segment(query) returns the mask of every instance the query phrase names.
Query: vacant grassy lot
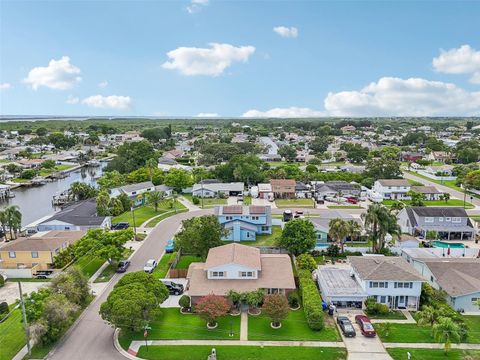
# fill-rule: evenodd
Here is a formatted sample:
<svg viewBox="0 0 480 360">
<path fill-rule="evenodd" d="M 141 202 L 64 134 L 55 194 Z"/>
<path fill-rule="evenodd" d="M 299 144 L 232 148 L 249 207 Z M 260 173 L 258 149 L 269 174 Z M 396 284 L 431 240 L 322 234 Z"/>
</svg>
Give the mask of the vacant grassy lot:
<svg viewBox="0 0 480 360">
<path fill-rule="evenodd" d="M 401 348 L 392 348 L 386 350 L 391 356 L 394 360 L 402 360 L 407 359 L 407 352 L 410 352 L 412 360 L 480 360 L 480 351 L 466 350 L 451 350 L 446 356 L 443 350 L 433 349 L 423 349 Z"/>
<path fill-rule="evenodd" d="M 86 277 L 89 278 L 106 262 L 102 259 L 97 257 L 88 256 L 84 256 L 80 258 L 74 263 L 74 266 L 77 266 Z"/>
<path fill-rule="evenodd" d="M 335 326 L 326 326 L 322 331 L 314 331 L 309 328 L 304 315 L 303 308 L 295 311 L 290 311 L 288 317 L 282 321 L 282 327 L 279 329 L 272 329 L 270 325 L 271 320 L 266 316 L 262 314 L 258 316 L 249 316 L 248 323 L 248 340 L 304 340 L 327 341 L 342 341 Z"/>
<path fill-rule="evenodd" d="M 12 359 L 17 352 L 26 344 L 26 339 L 24 329 L 23 331 L 22 317 L 20 309 L 15 309 L 7 319 L 0 324 L 0 360 L 8 360 Z M 11 311 L 13 308 L 11 306 Z"/>
<path fill-rule="evenodd" d="M 314 207 L 314 203 L 312 199 L 277 199 L 276 201 L 275 199 L 276 206 L 279 208 L 312 208 Z"/>
<path fill-rule="evenodd" d="M 258 359 L 267 360 L 310 360 L 314 359 L 329 360 L 342 360 L 346 359 L 346 351 L 342 349 L 313 347 L 274 347 L 244 346 L 214 346 L 217 352 L 218 358 L 224 360 L 254 360 Z M 136 356 L 146 359 L 153 360 L 159 359 L 164 360 L 205 360 L 211 352 L 212 346 L 149 346 L 148 351 L 143 345 Z"/>
</svg>

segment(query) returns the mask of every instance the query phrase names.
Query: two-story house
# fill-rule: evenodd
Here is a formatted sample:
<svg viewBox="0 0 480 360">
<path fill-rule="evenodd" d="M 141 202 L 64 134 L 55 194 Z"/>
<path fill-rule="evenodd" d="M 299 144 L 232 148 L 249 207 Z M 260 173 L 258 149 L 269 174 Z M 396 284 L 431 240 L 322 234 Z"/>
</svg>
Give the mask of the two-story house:
<svg viewBox="0 0 480 360">
<path fill-rule="evenodd" d="M 382 196 L 383 199 L 400 200 L 405 200 L 410 198 L 406 195 L 411 189 L 410 183 L 405 179 L 380 179 L 375 181 L 374 185 L 372 189 L 374 192 Z"/>
<path fill-rule="evenodd" d="M 255 241 L 257 234 L 272 234 L 272 225 L 271 206 L 250 206 L 232 205 L 230 206 L 217 206 L 214 211 L 214 212 L 217 217 L 219 222 L 224 228 L 228 230 L 228 234 L 221 240 L 232 241 Z"/>
<path fill-rule="evenodd" d="M 278 293 L 286 295 L 295 289 L 295 284 L 290 257 L 286 254 L 262 254 L 258 248 L 243 245 L 234 243 L 210 249 L 205 263 L 190 263 L 187 275 L 187 290 L 194 304 L 202 297 L 211 294 L 226 296 L 230 290 L 242 293 L 262 289 L 268 294 Z"/>
<path fill-rule="evenodd" d="M 446 240 L 470 240 L 474 238 L 475 230 L 464 208 L 460 207 L 406 207 L 399 212 L 397 216 L 397 220 L 402 232 L 417 236 L 418 235 L 426 238 L 427 232 L 434 232 L 437 239 Z"/>
<path fill-rule="evenodd" d="M 110 193 L 112 197 L 116 197 L 122 194 L 126 194 L 133 202 L 134 206 L 140 206 L 146 204 L 146 197 L 147 193 L 155 191 L 155 186 L 150 180 L 145 182 L 131 184 L 112 189 Z"/>
<path fill-rule="evenodd" d="M 296 196 L 296 190 L 295 192 L 296 185 L 296 181 L 292 179 L 271 179 L 270 182 L 273 194 L 276 199 L 281 198 L 295 198 Z"/>
<path fill-rule="evenodd" d="M 360 285 L 368 297 L 374 297 L 378 303 L 386 304 L 392 309 L 403 309 L 418 310 L 423 279 L 407 262 L 406 260 L 400 257 L 372 256 L 353 256 L 347 257 L 352 269 L 352 275 Z"/>
</svg>

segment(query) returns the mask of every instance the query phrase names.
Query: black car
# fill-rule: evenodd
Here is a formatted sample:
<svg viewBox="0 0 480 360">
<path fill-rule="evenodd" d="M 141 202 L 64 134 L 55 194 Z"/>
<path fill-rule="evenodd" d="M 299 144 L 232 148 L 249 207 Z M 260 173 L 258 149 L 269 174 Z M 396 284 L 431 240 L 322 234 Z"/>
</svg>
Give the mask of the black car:
<svg viewBox="0 0 480 360">
<path fill-rule="evenodd" d="M 184 286 L 181 284 L 175 283 L 171 281 L 162 281 L 165 286 L 166 286 L 168 290 L 170 295 L 181 295 L 184 291 Z"/>
<path fill-rule="evenodd" d="M 338 316 L 337 318 L 337 322 L 339 325 L 345 337 L 355 337 L 356 333 L 352 323 L 351 322 L 347 317 L 343 316 Z"/>
<path fill-rule="evenodd" d="M 130 261 L 126 260 L 124 260 L 119 262 L 116 272 L 118 273 L 122 273 L 126 272 L 127 269 L 130 265 Z"/>
<path fill-rule="evenodd" d="M 129 223 L 127 222 L 120 222 L 118 223 L 112 224 L 111 229 L 114 230 L 120 230 L 127 229 L 129 227 Z"/>
</svg>

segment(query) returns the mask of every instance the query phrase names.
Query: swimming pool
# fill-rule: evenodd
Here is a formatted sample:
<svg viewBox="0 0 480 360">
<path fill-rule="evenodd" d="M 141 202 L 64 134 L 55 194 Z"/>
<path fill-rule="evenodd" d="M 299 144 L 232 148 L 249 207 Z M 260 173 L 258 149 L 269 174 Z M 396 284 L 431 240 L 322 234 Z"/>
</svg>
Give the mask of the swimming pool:
<svg viewBox="0 0 480 360">
<path fill-rule="evenodd" d="M 447 247 L 454 248 L 462 248 L 466 247 L 462 244 L 460 243 L 450 243 L 439 241 L 435 241 L 431 243 L 434 247 L 441 248 L 449 248 Z"/>
</svg>

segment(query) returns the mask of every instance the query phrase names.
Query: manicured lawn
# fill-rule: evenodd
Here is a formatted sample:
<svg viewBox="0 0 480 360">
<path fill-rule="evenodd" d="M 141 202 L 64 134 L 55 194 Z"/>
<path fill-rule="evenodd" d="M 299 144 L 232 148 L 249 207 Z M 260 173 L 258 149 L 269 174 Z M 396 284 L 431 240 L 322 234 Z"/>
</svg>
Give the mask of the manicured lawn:
<svg viewBox="0 0 480 360">
<path fill-rule="evenodd" d="M 55 166 L 55 168 L 51 169 L 42 169 L 39 171 L 39 175 L 42 176 L 47 176 L 55 172 L 64 171 L 72 168 L 76 165 L 70 165 L 63 164 Z"/>
<path fill-rule="evenodd" d="M 182 255 L 179 260 L 175 268 L 178 269 L 188 269 L 189 265 L 193 262 L 200 262 L 203 260 L 199 257 L 190 255 Z"/>
<path fill-rule="evenodd" d="M 276 199 L 275 202 L 278 208 L 313 208 L 314 204 L 312 199 Z"/>
<path fill-rule="evenodd" d="M 346 359 L 346 352 L 344 349 L 332 348 L 310 347 L 272 347 L 268 346 L 262 347 L 258 346 L 149 346 L 147 350 L 143 345 L 136 356 L 151 360 L 206 360 L 213 347 L 216 349 L 218 359 L 225 360 L 255 360 L 259 359 L 266 360 L 310 360 L 314 359 L 329 360 L 342 360 Z"/>
<path fill-rule="evenodd" d="M 408 173 L 415 176 L 423 179 L 428 180 L 432 182 L 437 184 L 446 186 L 459 191 L 463 192 L 463 189 L 456 185 L 456 180 L 449 180 L 443 181 L 432 179 L 428 177 L 417 173 L 412 171 L 405 171 Z"/>
<path fill-rule="evenodd" d="M 425 206 L 440 206 L 438 207 L 447 206 L 459 206 L 463 208 L 464 204 L 463 200 L 457 199 L 450 199 L 446 202 L 442 200 L 434 201 L 424 201 Z M 384 200 L 383 203 L 386 206 L 391 206 L 394 200 Z M 471 203 L 467 202 L 465 202 L 465 206 L 467 209 L 471 208 L 475 208 L 474 207 Z M 412 202 L 409 200 L 402 200 L 403 203 L 408 206 Z"/>
<path fill-rule="evenodd" d="M 447 356 L 445 354 L 443 350 L 435 349 L 423 349 L 401 348 L 392 348 L 386 350 L 394 360 L 402 360 L 407 359 L 407 352 L 410 352 L 412 360 L 480 360 L 480 351 L 468 350 L 450 350 Z"/>
<path fill-rule="evenodd" d="M 146 224 L 146 227 L 154 227 L 161 221 L 165 219 L 178 213 L 187 212 L 188 212 L 188 209 L 184 208 L 182 209 L 178 209 L 176 213 L 175 212 L 174 210 L 167 211 L 167 212 L 160 216 L 150 221 Z"/>
<path fill-rule="evenodd" d="M 217 206 L 218 205 L 226 205 L 227 203 L 227 199 L 221 198 L 203 198 L 203 205 L 204 208 Z M 183 197 L 193 204 L 193 199 L 191 194 L 184 194 Z M 196 206 L 202 207 L 202 199 L 200 198 L 199 197 L 200 203 Z"/>
<path fill-rule="evenodd" d="M 406 318 L 401 311 L 391 311 L 387 314 L 383 315 L 379 314 L 373 315 L 369 315 L 367 316 L 371 319 L 380 319 L 399 320 L 405 320 Z"/>
<path fill-rule="evenodd" d="M 178 308 L 161 308 L 162 314 L 158 319 L 149 324 L 152 328 L 149 332 L 148 339 L 152 340 L 155 339 L 171 340 L 178 339 L 201 340 L 217 340 L 221 339 L 226 340 L 238 340 L 240 331 L 240 316 L 225 316 L 219 319 L 217 328 L 211 330 L 207 329 L 205 321 L 195 314 L 181 314 Z M 131 340 L 144 340 L 143 331 L 135 333 L 128 332 L 120 334 L 124 341 Z M 232 329 L 234 336 L 229 337 L 230 329 Z"/>
<path fill-rule="evenodd" d="M 26 340 L 25 333 L 23 327 L 22 321 L 22 317 L 20 309 L 15 309 L 9 317 L 4 321 L 0 325 L 0 360 L 8 360 L 12 359 L 19 350 L 26 344 Z"/>
<path fill-rule="evenodd" d="M 473 343 L 480 344 L 480 316 L 463 316 L 463 318 L 469 329 L 468 334 L 468 338 L 467 342 Z"/>
<path fill-rule="evenodd" d="M 115 263 L 107 265 L 100 275 L 94 280 L 95 283 L 106 282 L 108 282 L 113 276 L 116 272 L 118 264 L 119 263 Z M 127 249 L 126 250 L 124 254 L 124 259 L 127 259 L 133 252 L 133 250 Z"/>
<path fill-rule="evenodd" d="M 105 260 L 101 259 L 97 257 L 85 256 L 83 256 L 76 261 L 74 265 L 77 266 L 86 277 L 89 278 L 105 263 Z"/>
<path fill-rule="evenodd" d="M 328 341 L 342 341 L 337 331 L 336 327 L 330 326 L 326 326 L 322 331 L 314 331 L 309 328 L 304 315 L 303 308 L 295 311 L 290 311 L 288 317 L 282 321 L 282 327 L 279 329 L 272 329 L 270 325 L 271 320 L 266 316 L 262 314 L 258 316 L 249 316 L 248 323 L 248 340 L 280 340 L 284 341 L 289 340 L 305 340 Z"/>
<path fill-rule="evenodd" d="M 359 205 L 328 205 L 327 208 L 332 209 L 362 209 L 363 207 Z"/>
<path fill-rule="evenodd" d="M 272 226 L 272 234 L 258 235 L 256 236 L 256 240 L 254 241 L 246 241 L 242 242 L 242 244 L 254 246 L 275 246 L 276 244 L 276 239 L 277 239 L 281 236 L 282 232 L 281 226 Z"/>
<path fill-rule="evenodd" d="M 170 265 L 176 254 L 175 252 L 173 253 L 172 253 L 167 254 L 166 252 L 160 260 L 157 267 L 155 269 L 152 274 L 158 279 L 166 278 L 165 277 L 169 269 Z"/>
<path fill-rule="evenodd" d="M 52 279 L 46 279 L 28 278 L 8 278 L 7 282 L 8 281 L 13 282 L 48 282 Z"/>
<path fill-rule="evenodd" d="M 156 212 L 153 206 L 147 205 L 139 207 L 134 210 L 135 216 L 135 225 L 138 227 L 143 223 L 152 217 L 166 213 L 168 211 L 175 210 L 169 206 L 170 200 L 167 199 L 161 202 L 158 207 Z M 124 222 L 128 222 L 133 227 L 133 217 L 131 211 L 127 211 L 120 215 L 113 218 L 111 223 Z M 177 201 L 176 200 L 175 204 L 176 210 L 185 209 L 184 205 Z"/>
</svg>

